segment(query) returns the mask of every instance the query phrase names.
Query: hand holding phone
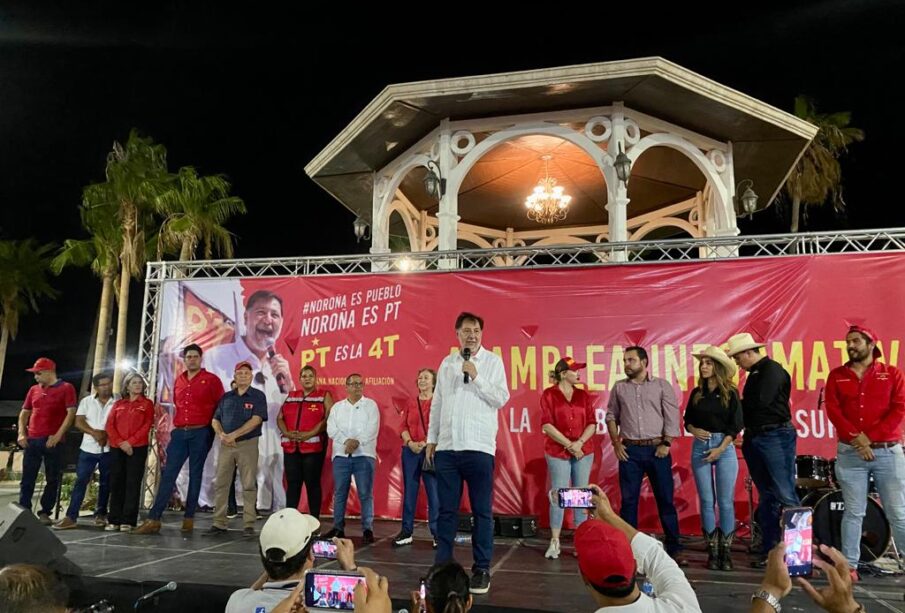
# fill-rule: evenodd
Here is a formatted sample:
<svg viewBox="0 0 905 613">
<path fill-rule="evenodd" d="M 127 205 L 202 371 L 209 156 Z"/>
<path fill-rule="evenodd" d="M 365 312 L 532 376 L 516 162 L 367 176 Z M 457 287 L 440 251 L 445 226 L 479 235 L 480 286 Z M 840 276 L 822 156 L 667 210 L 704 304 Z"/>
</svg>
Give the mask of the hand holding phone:
<svg viewBox="0 0 905 613">
<path fill-rule="evenodd" d="M 359 572 L 331 571 L 319 571 L 314 568 L 305 572 L 304 579 L 305 608 L 310 611 L 327 610 L 354 610 L 355 589 L 361 583 L 366 582 L 363 574 Z"/>
<path fill-rule="evenodd" d="M 785 547 L 785 561 L 790 576 L 811 576 L 813 569 L 813 508 L 807 507 L 794 507 L 784 509 L 782 515 L 783 539 Z"/>
<path fill-rule="evenodd" d="M 595 508 L 594 504 L 591 500 L 593 493 L 591 488 L 561 488 L 557 491 L 559 508 L 581 508 L 588 509 Z"/>
<path fill-rule="evenodd" d="M 337 545 L 330 540 L 320 539 L 315 539 L 312 544 L 312 549 L 314 557 L 319 558 L 333 560 L 337 559 Z"/>
</svg>

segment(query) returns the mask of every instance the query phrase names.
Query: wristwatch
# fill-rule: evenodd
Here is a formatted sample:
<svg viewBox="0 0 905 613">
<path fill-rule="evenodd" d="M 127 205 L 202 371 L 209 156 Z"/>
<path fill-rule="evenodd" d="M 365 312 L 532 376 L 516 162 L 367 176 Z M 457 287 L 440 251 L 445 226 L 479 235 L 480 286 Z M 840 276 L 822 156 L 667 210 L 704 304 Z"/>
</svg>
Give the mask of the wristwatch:
<svg viewBox="0 0 905 613">
<path fill-rule="evenodd" d="M 774 595 L 765 590 L 761 590 L 754 593 L 751 598 L 753 602 L 756 599 L 761 599 L 767 602 L 771 606 L 775 609 L 776 613 L 780 613 L 782 609 L 780 602 Z"/>
</svg>

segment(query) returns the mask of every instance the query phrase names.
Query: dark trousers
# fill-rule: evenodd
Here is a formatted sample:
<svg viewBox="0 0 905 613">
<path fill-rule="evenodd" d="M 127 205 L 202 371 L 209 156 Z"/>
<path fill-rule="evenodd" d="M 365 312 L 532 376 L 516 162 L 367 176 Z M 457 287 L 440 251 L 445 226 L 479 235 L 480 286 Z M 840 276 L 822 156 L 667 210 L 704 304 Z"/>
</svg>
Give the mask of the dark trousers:
<svg viewBox="0 0 905 613">
<path fill-rule="evenodd" d="M 63 440 L 51 449 L 46 446 L 48 437 L 29 438 L 24 452 L 23 461 L 23 471 L 20 483 L 20 506 L 30 510 L 32 506 L 32 500 L 39 470 L 43 461 L 46 481 L 40 501 L 40 513 L 50 515 L 55 504 L 61 476 Z"/>
<path fill-rule="evenodd" d="M 297 509 L 300 501 L 301 488 L 304 483 L 308 502 L 309 514 L 315 517 L 319 517 L 321 509 L 322 498 L 321 481 L 322 470 L 325 456 L 323 452 L 301 453 L 297 452 L 291 453 L 284 452 L 284 472 L 286 480 L 286 492 L 287 508 Z"/>
<path fill-rule="evenodd" d="M 754 435 L 745 432 L 742 450 L 751 477 L 758 491 L 759 501 L 756 513 L 757 519 L 763 535 L 763 549 L 766 554 L 779 542 L 781 531 L 780 527 L 781 513 L 783 507 L 799 506 L 800 502 L 795 489 L 795 465 L 797 434 L 794 427 L 789 426 Z"/>
<path fill-rule="evenodd" d="M 428 500 L 428 511 L 430 533 L 436 537 L 439 512 L 439 502 L 436 475 L 431 472 L 424 472 L 422 468 L 426 451 L 416 454 L 405 445 L 402 449 L 402 466 L 404 485 L 404 492 L 402 522 L 402 531 L 412 534 L 414 526 L 414 518 L 421 481 L 423 481 Z"/>
<path fill-rule="evenodd" d="M 184 517 L 191 520 L 194 516 L 202 483 L 202 475 L 205 461 L 213 441 L 213 431 L 209 426 L 190 430 L 174 429 L 171 433 L 171 438 L 166 451 L 167 457 L 165 467 L 162 474 L 154 504 L 148 516 L 149 519 L 157 520 L 161 518 L 174 489 L 177 477 L 185 461 L 189 460 L 189 485 L 185 503 Z"/>
<path fill-rule="evenodd" d="M 66 516 L 74 521 L 77 519 L 92 476 L 96 468 L 100 471 L 98 497 L 95 512 L 95 516 L 106 516 L 110 489 L 109 471 L 110 467 L 110 453 L 93 454 L 80 450 L 77 467 L 76 478 Z"/>
<path fill-rule="evenodd" d="M 110 453 L 111 457 L 110 482 L 110 508 L 108 518 L 109 524 L 135 526 L 137 523 L 142 483 L 148 451 L 148 446 L 133 447 L 131 457 L 118 448 L 112 448 Z"/>
<path fill-rule="evenodd" d="M 647 475 L 657 505 L 659 517 L 665 536 L 665 547 L 668 553 L 674 554 L 681 550 L 679 539 L 679 528 L 677 512 L 674 503 L 674 489 L 671 454 L 661 458 L 656 457 L 656 446 L 625 445 L 629 460 L 619 462 L 620 489 L 622 501 L 620 511 L 620 517 L 635 528 L 638 524 L 638 507 L 643 476 Z"/>
<path fill-rule="evenodd" d="M 475 523 L 472 536 L 472 543 L 474 563 L 473 569 L 489 572 L 493 551 L 493 535 L 494 529 L 492 513 L 494 462 L 494 455 L 476 451 L 440 451 L 435 454 L 435 466 L 439 498 L 439 513 L 437 534 L 438 548 L 434 563 L 446 562 L 453 559 L 453 545 L 458 523 L 458 514 L 463 491 L 463 482 L 468 485 L 469 499 Z"/>
</svg>

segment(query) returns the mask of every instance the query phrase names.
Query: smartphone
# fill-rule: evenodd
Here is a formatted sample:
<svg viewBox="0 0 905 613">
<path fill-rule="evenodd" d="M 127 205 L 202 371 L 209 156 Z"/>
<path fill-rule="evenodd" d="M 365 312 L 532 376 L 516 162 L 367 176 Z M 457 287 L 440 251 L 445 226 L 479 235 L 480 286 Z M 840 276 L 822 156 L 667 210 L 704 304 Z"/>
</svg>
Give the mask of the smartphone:
<svg viewBox="0 0 905 613">
<path fill-rule="evenodd" d="M 420 582 L 419 595 L 419 609 L 418 613 L 427 613 L 426 602 L 427 589 L 426 588 L 426 582 L 425 578 L 421 578 Z"/>
<path fill-rule="evenodd" d="M 354 610 L 354 591 L 357 585 L 365 582 L 364 576 L 357 572 L 333 571 L 321 571 L 312 569 L 305 572 L 304 601 L 305 608 L 309 611 Z"/>
<path fill-rule="evenodd" d="M 337 545 L 330 540 L 320 539 L 315 539 L 312 544 L 312 548 L 314 557 L 319 558 L 333 560 L 337 559 Z"/>
<path fill-rule="evenodd" d="M 558 503 L 560 508 L 594 508 L 595 505 L 590 501 L 594 491 L 589 488 L 562 488 L 557 490 L 558 494 Z"/>
<path fill-rule="evenodd" d="M 813 508 L 807 507 L 784 508 L 781 519 L 785 551 L 785 560 L 790 576 L 811 576 L 813 568 Z"/>
</svg>

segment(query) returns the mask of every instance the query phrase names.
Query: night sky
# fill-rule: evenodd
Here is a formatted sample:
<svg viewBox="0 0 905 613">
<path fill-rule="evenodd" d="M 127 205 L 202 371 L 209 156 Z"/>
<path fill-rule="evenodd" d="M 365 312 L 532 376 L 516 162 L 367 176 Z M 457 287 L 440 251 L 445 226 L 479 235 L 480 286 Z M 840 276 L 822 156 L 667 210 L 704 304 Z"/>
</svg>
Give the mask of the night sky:
<svg viewBox="0 0 905 613">
<path fill-rule="evenodd" d="M 68 12 L 0 2 L 0 238 L 52 241 L 83 237 L 77 210 L 83 185 L 102 180 L 105 157 L 115 139 L 124 141 L 133 126 L 167 147 L 170 169 L 192 164 L 205 174 L 225 173 L 250 210 L 228 226 L 238 236 L 237 257 L 256 257 L 364 253 L 368 245 L 356 243 L 350 229 L 353 216 L 306 177 L 302 168 L 387 84 L 658 55 L 775 106 L 790 111 L 796 94 L 811 95 L 821 111 L 852 111 L 854 125 L 866 131 L 866 142 L 854 146 L 842 164 L 848 215 L 842 218 L 827 210 L 813 213 L 805 230 L 905 226 L 900 164 L 903 127 L 900 80 L 905 73 L 905 47 L 894 25 L 905 23 L 905 7 L 902 2 L 854 0 L 812 3 L 791 9 L 762 9 L 757 2 L 736 15 L 638 10 L 639 3 L 596 3 L 556 15 L 557 3 L 541 13 L 522 5 L 516 14 L 492 15 L 485 5 L 443 4 L 451 13 L 431 15 L 427 4 L 397 16 L 391 3 L 368 15 L 349 3 L 337 3 L 337 14 L 314 18 L 300 3 L 296 13 L 269 11 L 263 3 L 243 4 L 243 12 L 226 13 L 181 2 L 159 2 L 148 12 L 126 14 L 96 3 Z M 100 293 L 100 282 L 87 271 L 71 270 L 54 281 L 63 294 L 21 322 L 18 339 L 10 344 L 0 398 L 21 399 L 31 379 L 23 370 L 40 354 L 56 358 L 61 376 L 79 384 Z M 771 209 L 740 225 L 743 233 L 786 231 L 789 222 Z M 130 356 L 136 351 L 143 285 L 132 283 Z"/>
</svg>

